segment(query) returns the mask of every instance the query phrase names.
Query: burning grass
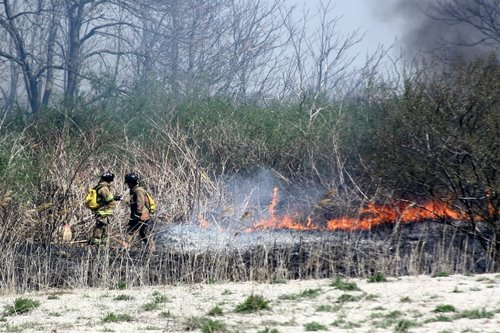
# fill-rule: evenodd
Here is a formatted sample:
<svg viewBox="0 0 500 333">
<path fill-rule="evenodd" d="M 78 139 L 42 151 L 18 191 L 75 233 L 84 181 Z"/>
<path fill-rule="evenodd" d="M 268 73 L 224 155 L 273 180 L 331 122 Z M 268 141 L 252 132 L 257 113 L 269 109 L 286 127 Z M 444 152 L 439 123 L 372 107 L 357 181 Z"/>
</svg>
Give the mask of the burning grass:
<svg viewBox="0 0 500 333">
<path fill-rule="evenodd" d="M 68 288 L 88 286 L 95 287 L 111 287 L 126 282 L 128 286 L 223 281 L 277 281 L 291 279 L 316 279 L 336 276 L 365 277 L 381 274 L 385 276 L 396 276 L 418 274 L 431 274 L 444 271 L 453 273 L 484 272 L 491 268 L 491 264 L 473 236 L 459 232 L 451 226 L 433 222 L 397 225 L 392 224 L 369 231 L 350 232 L 292 231 L 277 230 L 258 233 L 240 233 L 229 238 L 210 238 L 206 229 L 197 228 L 195 234 L 192 227 L 179 234 L 163 230 L 158 236 L 159 251 L 153 255 L 140 250 L 126 251 L 115 248 L 97 248 L 62 246 L 44 246 L 37 244 L 17 244 L 7 249 L 0 255 L 0 282 L 3 289 L 28 290 L 52 287 Z"/>
</svg>

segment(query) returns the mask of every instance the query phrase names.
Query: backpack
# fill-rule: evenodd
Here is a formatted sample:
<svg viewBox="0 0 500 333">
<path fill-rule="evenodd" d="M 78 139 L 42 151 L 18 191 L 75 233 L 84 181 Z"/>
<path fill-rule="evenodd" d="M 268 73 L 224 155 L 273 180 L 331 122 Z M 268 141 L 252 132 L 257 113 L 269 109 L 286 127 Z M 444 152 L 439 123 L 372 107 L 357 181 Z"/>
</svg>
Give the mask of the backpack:
<svg viewBox="0 0 500 333">
<path fill-rule="evenodd" d="M 95 210 L 99 208 L 100 206 L 98 202 L 97 201 L 97 189 L 95 188 L 90 188 L 87 193 L 85 197 L 85 201 L 86 207 L 92 210 Z"/>
<path fill-rule="evenodd" d="M 147 191 L 145 191 L 148 201 L 147 199 L 146 205 L 152 215 L 153 214 L 156 212 L 156 203 L 154 199 L 151 194 Z"/>
</svg>

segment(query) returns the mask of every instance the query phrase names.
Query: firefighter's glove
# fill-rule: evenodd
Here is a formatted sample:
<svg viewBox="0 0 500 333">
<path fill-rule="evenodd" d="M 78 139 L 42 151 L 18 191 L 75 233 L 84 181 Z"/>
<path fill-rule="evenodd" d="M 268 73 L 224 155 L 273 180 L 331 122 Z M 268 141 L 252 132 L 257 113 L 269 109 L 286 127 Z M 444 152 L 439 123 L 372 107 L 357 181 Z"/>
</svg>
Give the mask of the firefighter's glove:
<svg viewBox="0 0 500 333">
<path fill-rule="evenodd" d="M 122 197 L 121 195 L 114 195 L 114 201 L 119 201 L 123 198 Z"/>
</svg>

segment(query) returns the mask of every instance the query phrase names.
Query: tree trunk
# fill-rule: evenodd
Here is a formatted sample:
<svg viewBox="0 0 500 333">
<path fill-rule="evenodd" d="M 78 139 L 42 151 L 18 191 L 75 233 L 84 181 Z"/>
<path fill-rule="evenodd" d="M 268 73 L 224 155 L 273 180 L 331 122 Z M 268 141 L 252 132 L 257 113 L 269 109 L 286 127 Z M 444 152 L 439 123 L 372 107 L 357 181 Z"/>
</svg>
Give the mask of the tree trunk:
<svg viewBox="0 0 500 333">
<path fill-rule="evenodd" d="M 68 50 L 68 58 L 66 66 L 66 80 L 65 95 L 66 102 L 69 106 L 73 106 L 77 95 L 78 77 L 80 69 L 80 55 L 81 45 L 80 32 L 82 24 L 83 7 L 85 6 L 85 2 L 81 3 L 79 2 L 68 7 L 68 41 L 69 45 Z"/>
</svg>

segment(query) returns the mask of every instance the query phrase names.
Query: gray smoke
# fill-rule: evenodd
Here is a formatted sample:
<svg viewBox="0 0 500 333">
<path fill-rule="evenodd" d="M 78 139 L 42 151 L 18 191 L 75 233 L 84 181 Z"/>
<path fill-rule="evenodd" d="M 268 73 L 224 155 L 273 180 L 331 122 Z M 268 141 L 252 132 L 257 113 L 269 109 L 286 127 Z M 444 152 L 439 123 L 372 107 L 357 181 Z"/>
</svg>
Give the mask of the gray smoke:
<svg viewBox="0 0 500 333">
<path fill-rule="evenodd" d="M 397 22 L 401 30 L 399 34 L 400 38 L 397 46 L 403 50 L 406 57 L 411 59 L 416 56 L 427 56 L 432 55 L 444 59 L 460 54 L 467 56 L 473 56 L 488 52 L 499 52 L 498 34 L 492 41 L 491 36 L 485 36 L 485 32 L 466 22 L 453 22 L 445 19 L 451 18 L 448 10 L 454 6 L 466 3 L 469 9 L 480 14 L 486 12 L 485 7 L 494 6 L 499 0 L 455 0 L 441 1 L 445 7 L 438 7 L 438 0 L 394 0 L 385 6 L 381 6 L 381 2 L 377 2 L 373 9 L 376 15 L 382 20 L 393 23 Z M 498 28 L 498 21 L 500 10 L 496 9 L 491 13 L 495 24 Z M 473 20 L 480 26 L 480 15 Z M 479 2 L 486 6 L 480 6 Z"/>
<path fill-rule="evenodd" d="M 202 217 L 211 227 L 218 227 L 238 231 L 250 228 L 257 222 L 271 218 L 269 208 L 275 194 L 277 199 L 274 208 L 275 216 L 292 215 L 296 212 L 307 212 L 318 200 L 318 198 L 326 191 L 316 184 L 293 184 L 277 173 L 271 170 L 261 168 L 251 172 L 240 174 L 236 174 L 226 179 L 220 179 L 220 193 L 210 198 L 207 202 L 200 206 L 197 212 L 193 216 L 194 220 L 190 224 L 199 225 Z"/>
<path fill-rule="evenodd" d="M 256 223 L 270 218 L 270 205 L 276 194 L 276 204 L 273 209 L 276 218 L 286 215 L 293 215 L 298 212 L 305 214 L 317 203 L 326 190 L 317 184 L 293 184 L 279 174 L 269 169 L 261 168 L 252 172 L 240 173 L 219 180 L 220 192 L 201 204 L 192 216 L 192 220 L 185 224 L 169 224 L 163 225 L 156 230 L 156 237 L 158 246 L 165 249 L 190 250 L 215 250 L 234 248 L 247 248 L 260 244 L 266 244 L 270 246 L 278 244 L 293 244 L 301 242 L 317 241 L 325 236 L 314 233 L 302 233 L 291 230 L 262 230 L 258 232 L 248 232 Z"/>
</svg>

